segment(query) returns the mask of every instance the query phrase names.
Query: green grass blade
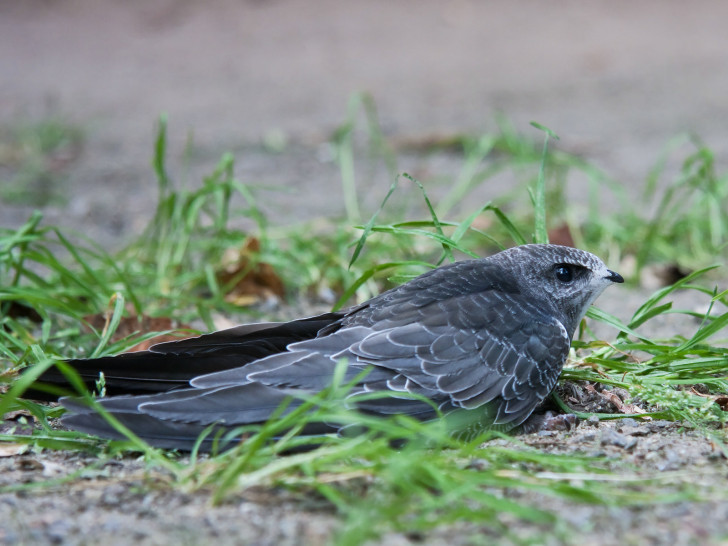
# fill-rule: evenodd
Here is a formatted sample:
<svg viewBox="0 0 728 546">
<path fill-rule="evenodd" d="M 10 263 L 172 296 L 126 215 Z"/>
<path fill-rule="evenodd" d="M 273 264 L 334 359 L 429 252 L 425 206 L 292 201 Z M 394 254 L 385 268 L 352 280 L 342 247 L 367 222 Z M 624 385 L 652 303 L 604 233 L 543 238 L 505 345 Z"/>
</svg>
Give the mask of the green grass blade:
<svg viewBox="0 0 728 546">
<path fill-rule="evenodd" d="M 548 142 L 550 138 L 558 140 L 558 136 L 552 131 L 546 127 L 535 122 L 531 122 L 531 125 L 545 133 L 543 150 L 542 155 L 537 182 L 533 196 L 534 214 L 534 234 L 533 239 L 535 243 L 546 244 L 549 242 L 547 225 L 546 220 L 546 203 L 545 180 L 545 172 L 548 150 Z"/>
</svg>

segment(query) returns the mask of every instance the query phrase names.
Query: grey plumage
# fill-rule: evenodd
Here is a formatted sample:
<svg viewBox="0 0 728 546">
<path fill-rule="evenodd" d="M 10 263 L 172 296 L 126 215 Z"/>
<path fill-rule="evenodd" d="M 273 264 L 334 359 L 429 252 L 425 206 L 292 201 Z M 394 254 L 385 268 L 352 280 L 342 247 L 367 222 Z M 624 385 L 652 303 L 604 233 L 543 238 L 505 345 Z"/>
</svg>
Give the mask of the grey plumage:
<svg viewBox="0 0 728 546">
<path fill-rule="evenodd" d="M 103 398 L 102 405 L 142 438 L 161 447 L 189 449 L 200 432 L 214 423 L 223 429 L 265 421 L 282 401 L 293 398 L 288 411 L 302 402 L 297 396 L 318 392 L 329 384 L 338 361 L 346 360 L 346 382 L 362 374 L 353 392 L 390 391 L 394 396 L 370 399 L 357 405 L 361 410 L 384 415 L 404 412 L 424 420 L 436 415 L 431 405 L 405 395 L 412 392 L 428 398 L 446 413 L 456 410 L 487 411 L 493 424 L 514 427 L 523 423 L 555 386 L 576 328 L 591 303 L 611 282 L 624 282 L 597 257 L 581 250 L 554 245 L 524 245 L 481 259 L 454 263 L 435 269 L 366 302 L 342 311 L 290 322 L 243 326 L 181 341 L 159 344 L 144 352 L 70 363 L 89 380 L 104 371 L 109 389 L 142 394 Z M 70 411 L 62 420 L 69 427 L 109 437 L 118 435 L 98 414 L 73 399 L 62 400 Z M 336 430 L 335 424 L 322 425 L 305 431 L 312 434 Z M 63 381 L 51 371 L 40 380 L 59 383 Z M 189 387 L 165 392 L 186 380 Z"/>
</svg>

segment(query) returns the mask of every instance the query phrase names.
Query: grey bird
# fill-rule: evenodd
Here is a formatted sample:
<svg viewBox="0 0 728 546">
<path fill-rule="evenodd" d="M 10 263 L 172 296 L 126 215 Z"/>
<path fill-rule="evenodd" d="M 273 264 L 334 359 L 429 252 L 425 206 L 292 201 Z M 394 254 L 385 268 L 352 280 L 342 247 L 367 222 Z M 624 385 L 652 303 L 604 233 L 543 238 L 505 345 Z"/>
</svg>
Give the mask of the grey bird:
<svg viewBox="0 0 728 546">
<path fill-rule="evenodd" d="M 465 411 L 487 416 L 491 424 L 511 429 L 523 424 L 556 385 L 575 331 L 590 305 L 609 284 L 624 280 L 593 254 L 569 247 L 533 244 L 511 248 L 486 258 L 462 261 L 439 267 L 367 301 L 344 310 L 282 323 L 265 323 L 245 325 L 179 341 L 157 344 L 147 351 L 97 359 L 68 361 L 90 385 L 103 372 L 109 393 L 128 393 L 99 399 L 105 409 L 144 440 L 158 447 L 191 450 L 199 434 L 211 425 L 222 431 L 266 421 L 283 401 L 289 401 L 288 412 L 330 384 L 337 364 L 345 361 L 344 381 L 352 381 L 352 404 L 361 411 L 379 415 L 406 414 L 425 421 L 437 417 L 436 407 L 445 414 Z M 121 435 L 100 415 L 77 399 L 65 398 L 61 401 L 69 411 L 61 420 L 67 427 L 114 439 Z M 64 384 L 66 378 L 52 368 L 39 379 L 46 383 Z M 336 423 L 324 423 L 303 433 L 318 434 L 338 431 Z M 353 394 L 385 391 L 392 395 L 357 401 Z"/>
</svg>

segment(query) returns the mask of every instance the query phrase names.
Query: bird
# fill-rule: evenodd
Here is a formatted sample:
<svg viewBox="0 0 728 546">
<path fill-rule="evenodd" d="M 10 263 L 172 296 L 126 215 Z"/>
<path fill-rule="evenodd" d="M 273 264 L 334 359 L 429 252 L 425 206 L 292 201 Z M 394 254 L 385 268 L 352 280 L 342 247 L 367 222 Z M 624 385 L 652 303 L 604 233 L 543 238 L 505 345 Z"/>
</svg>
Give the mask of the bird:
<svg viewBox="0 0 728 546">
<path fill-rule="evenodd" d="M 190 451 L 204 430 L 228 432 L 242 426 L 265 423 L 284 402 L 283 416 L 330 385 L 338 366 L 343 366 L 343 381 L 351 384 L 348 396 L 357 410 L 379 416 L 402 414 L 424 421 L 455 413 L 466 413 L 507 430 L 525 426 L 557 383 L 577 327 L 591 305 L 607 286 L 625 281 L 594 254 L 579 249 L 551 244 L 524 244 L 481 258 L 458 261 L 432 269 L 367 301 L 345 309 L 285 322 L 247 324 L 191 338 L 154 345 L 147 350 L 99 358 L 66 361 L 91 386 L 102 372 L 109 396 L 96 399 L 101 406 L 139 437 L 155 447 Z M 125 438 L 109 421 L 80 398 L 66 397 L 60 400 L 67 411 L 60 421 L 66 427 L 105 438 Z M 328 422 L 300 431 L 311 436 L 340 432 L 344 425 Z M 40 376 L 39 382 L 67 385 L 66 377 L 53 367 Z M 202 449 L 211 449 L 212 441 L 202 441 Z M 384 393 L 380 396 L 356 397 L 368 393 Z"/>
</svg>

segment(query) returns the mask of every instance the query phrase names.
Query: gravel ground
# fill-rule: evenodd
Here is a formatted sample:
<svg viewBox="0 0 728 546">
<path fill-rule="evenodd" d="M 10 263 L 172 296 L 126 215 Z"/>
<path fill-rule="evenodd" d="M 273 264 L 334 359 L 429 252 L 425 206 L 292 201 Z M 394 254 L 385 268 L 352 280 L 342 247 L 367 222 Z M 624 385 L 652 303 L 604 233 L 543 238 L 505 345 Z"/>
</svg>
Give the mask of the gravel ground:
<svg viewBox="0 0 728 546">
<path fill-rule="evenodd" d="M 329 509 L 314 500 L 295 498 L 281 490 L 253 489 L 234 496 L 221 505 L 211 507 L 208 492 L 189 493 L 170 490 L 165 473 L 145 468 L 144 463 L 132 458 L 111 461 L 99 467 L 96 458 L 77 453 L 47 452 L 0 458 L 0 485 L 45 481 L 87 468 L 80 478 L 57 487 L 45 487 L 36 492 L 0 493 L 0 542 L 8 544 L 137 544 L 141 545 L 214 543 L 222 545 L 247 544 L 322 544 L 328 542 L 336 528 L 336 519 Z M 536 543 L 567 544 L 720 544 L 728 538 L 728 504 L 722 491 L 725 478 L 725 457 L 704 435 L 667 421 L 639 422 L 629 418 L 618 422 L 585 422 L 569 433 L 543 432 L 519 437 L 524 443 L 547 453 L 566 453 L 608 458 L 621 473 L 666 484 L 660 489 L 651 486 L 650 491 L 668 492 L 685 485 L 705 491 L 705 502 L 662 503 L 658 497 L 647 507 L 598 506 L 575 503 L 531 493 L 519 493 L 516 498 L 541 508 L 556 511 L 569 526 L 568 534 L 552 535 L 548 528 L 523 522 L 509 522 L 514 537 Z M 389 533 L 378 542 L 386 545 L 415 544 L 438 545 L 442 544 L 513 543 L 517 539 L 498 537 L 492 530 L 463 522 L 434 530 L 426 536 Z"/>
<path fill-rule="evenodd" d="M 524 133 L 533 119 L 560 133 L 562 147 L 581 154 L 628 187 L 637 191 L 664 144 L 680 132 L 695 132 L 715 151 L 719 166 L 727 163 L 728 34 L 724 32 L 728 3 L 714 1 L 647 0 L 643 2 L 434 2 L 369 2 L 365 3 L 220 0 L 213 8 L 202 2 L 171 0 L 129 3 L 110 0 L 29 1 L 0 3 L 0 127 L 6 128 L 56 117 L 83 128 L 83 147 L 59 167 L 54 184 L 65 199 L 42 208 L 47 222 L 79 230 L 113 249 L 140 232 L 153 211 L 155 188 L 150 162 L 156 116 L 167 111 L 170 121 L 170 169 L 175 179 L 200 180 L 228 149 L 236 153 L 238 177 L 262 187 L 261 201 L 268 215 L 283 223 L 343 213 L 338 168 L 330 161 L 323 142 L 344 117 L 348 98 L 354 90 L 373 93 L 386 134 L 399 139 L 494 129 L 493 113 L 504 112 Z M 337 520 L 326 508 L 274 491 L 249 491 L 219 507 L 210 507 L 208 494 L 171 492 L 164 475 L 131 458 L 90 470 L 72 483 L 33 493 L 0 495 L 0 543 L 17 544 L 319 544 L 329 539 Z M 681 479 L 718 491 L 726 489 L 726 463 L 707 439 L 674 423 L 584 423 L 571 433 L 525 436 L 524 441 L 545 451 L 604 454 L 648 477 L 673 472 Z M 576 544 L 720 544 L 728 540 L 728 504 L 717 495 L 702 502 L 652 505 L 644 509 L 577 505 L 533 497 L 533 502 L 559 511 L 578 531 L 567 541 Z M 48 480 L 88 467 L 95 461 L 79 454 L 47 453 L 0 456 L 0 485 Z M 503 540 L 465 522 L 422 537 L 389 534 L 381 541 L 388 545 L 493 543 Z M 618 297 L 599 304 L 624 319 L 644 300 L 644 292 Z M 0 202 L 0 223 L 8 228 L 22 224 L 33 207 Z M 457 162 L 441 156 L 411 159 L 424 172 L 454 174 Z M 652 324 L 656 335 L 690 331 L 696 325 L 686 318 L 672 317 Z M 513 523 L 514 534 L 538 542 L 559 543 L 540 527 Z M 372 175 L 367 192 L 377 203 L 391 181 Z M 586 192 L 578 179 L 569 181 L 572 205 L 579 207 Z M 273 153 L 260 143 L 283 138 L 283 153 Z M 486 199 L 503 191 L 508 179 L 484 189 Z M 687 292 L 680 305 L 692 308 L 704 305 Z M 183 155 L 190 140 L 195 153 Z"/>
</svg>

